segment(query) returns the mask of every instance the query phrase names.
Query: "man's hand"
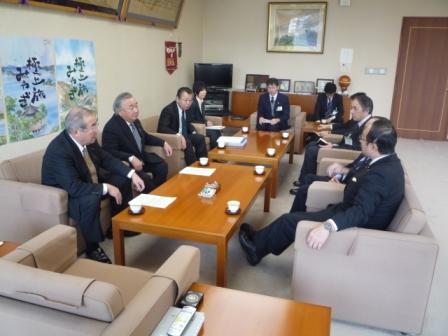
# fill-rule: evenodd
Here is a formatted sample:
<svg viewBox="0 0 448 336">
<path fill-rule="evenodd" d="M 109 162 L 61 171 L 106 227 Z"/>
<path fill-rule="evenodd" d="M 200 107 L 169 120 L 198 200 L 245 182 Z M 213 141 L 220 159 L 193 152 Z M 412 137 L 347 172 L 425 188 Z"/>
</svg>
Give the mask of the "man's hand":
<svg viewBox="0 0 448 336">
<path fill-rule="evenodd" d="M 106 183 L 107 191 L 108 194 L 113 197 L 118 205 L 121 205 L 122 201 L 122 196 L 120 190 L 116 187 L 110 184 Z M 136 175 L 135 173 L 134 175 Z"/>
<path fill-rule="evenodd" d="M 271 120 L 267 119 L 263 117 L 260 117 L 259 120 L 259 124 L 263 124 L 266 123 L 271 124 Z"/>
<path fill-rule="evenodd" d="M 332 163 L 327 169 L 327 171 L 328 177 L 332 177 L 336 175 L 337 174 L 344 174 L 343 168 L 345 168 L 345 167 L 338 163 Z"/>
<path fill-rule="evenodd" d="M 275 125 L 280 122 L 280 119 L 278 118 L 274 118 L 271 120 L 271 124 L 274 125 Z"/>
<path fill-rule="evenodd" d="M 319 132 L 314 132 L 317 136 L 322 137 L 322 138 L 331 133 L 332 132 L 326 131 L 323 131 Z"/>
<path fill-rule="evenodd" d="M 144 190 L 145 189 L 145 185 L 144 182 L 137 173 L 134 173 L 131 177 L 132 182 L 135 189 L 140 192 Z"/>
<path fill-rule="evenodd" d="M 131 166 L 137 171 L 141 171 L 143 168 L 143 162 L 136 157 L 134 156 L 130 162 Z"/>
<path fill-rule="evenodd" d="M 181 149 L 184 150 L 186 149 L 186 141 L 183 135 L 178 135 L 180 136 L 181 144 Z"/>
<path fill-rule="evenodd" d="M 209 120 L 207 120 L 206 125 L 209 126 L 213 126 L 213 123 Z"/>
<path fill-rule="evenodd" d="M 326 144 L 328 145 L 319 145 L 320 148 L 329 148 L 329 149 L 333 147 L 333 144 L 331 143 Z"/>
<path fill-rule="evenodd" d="M 332 128 L 331 124 L 325 125 L 320 124 L 318 127 L 318 131 L 320 132 L 321 131 L 331 131 L 331 126 Z"/>
<path fill-rule="evenodd" d="M 323 223 L 321 223 L 312 230 L 311 230 L 309 234 L 308 233 L 307 242 L 308 246 L 314 249 L 319 249 L 324 245 L 328 238 L 330 234 L 330 232 L 329 231 L 325 229 Z"/>
<path fill-rule="evenodd" d="M 173 151 L 171 146 L 165 141 L 163 147 L 164 151 L 166 156 L 169 157 L 172 155 Z"/>
</svg>

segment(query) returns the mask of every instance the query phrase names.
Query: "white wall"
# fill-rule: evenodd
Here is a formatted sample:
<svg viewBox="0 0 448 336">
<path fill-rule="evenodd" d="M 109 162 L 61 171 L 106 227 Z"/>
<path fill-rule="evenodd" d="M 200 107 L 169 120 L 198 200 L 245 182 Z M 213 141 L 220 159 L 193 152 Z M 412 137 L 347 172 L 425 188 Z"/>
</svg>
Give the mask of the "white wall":
<svg viewBox="0 0 448 336">
<path fill-rule="evenodd" d="M 202 0 L 186 0 L 183 7 L 178 28 L 174 30 L 120 23 L 115 21 L 94 17 L 88 17 L 26 6 L 0 4 L 0 34 L 5 36 L 44 37 L 56 37 L 91 40 L 95 42 L 97 77 L 98 108 L 100 124 L 104 125 L 112 113 L 112 102 L 116 95 L 124 91 L 129 91 L 138 99 L 142 116 L 158 114 L 164 106 L 174 99 L 177 88 L 185 85 L 190 86 L 193 79 L 193 63 L 202 61 L 202 20 Z M 44 148 L 56 134 L 39 138 L 0 146 L 0 161 L 9 158 Z M 178 61 L 178 69 L 170 76 L 165 69 L 165 61 L 164 44 L 166 40 L 179 41 L 183 43 L 182 57 Z"/>
<path fill-rule="evenodd" d="M 240 89 L 244 88 L 246 73 L 267 74 L 278 78 L 291 79 L 291 88 L 295 80 L 307 80 L 314 81 L 318 78 L 330 78 L 337 79 L 341 74 L 339 66 L 339 54 L 341 48 L 354 48 L 354 62 L 348 75 L 352 78 L 352 84 L 349 88 L 350 92 L 364 91 L 371 96 L 375 103 L 374 114 L 389 117 L 390 113 L 394 84 L 402 20 L 402 16 L 448 16 L 448 0 L 351 0 L 351 7 L 340 7 L 337 0 L 328 0 L 324 54 L 278 53 L 266 52 L 267 27 L 268 23 L 268 0 L 206 0 L 205 7 L 203 45 L 203 62 L 221 62 L 234 64 L 234 73 L 233 86 Z M 386 67 L 388 72 L 385 76 L 364 75 L 364 67 Z"/>
</svg>

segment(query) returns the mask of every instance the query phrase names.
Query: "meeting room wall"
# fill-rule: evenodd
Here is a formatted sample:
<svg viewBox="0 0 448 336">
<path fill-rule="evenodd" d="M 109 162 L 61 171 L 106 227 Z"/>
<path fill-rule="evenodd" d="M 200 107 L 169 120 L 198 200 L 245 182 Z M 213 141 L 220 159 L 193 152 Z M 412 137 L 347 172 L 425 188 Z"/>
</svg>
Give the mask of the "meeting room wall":
<svg viewBox="0 0 448 336">
<path fill-rule="evenodd" d="M 295 80 L 316 81 L 317 78 L 329 78 L 336 79 L 343 74 L 348 74 L 353 81 L 349 88 L 350 92 L 364 91 L 372 97 L 375 105 L 374 112 L 379 115 L 389 117 L 391 108 L 402 20 L 402 16 L 448 16 L 448 0 L 351 0 L 351 7 L 341 7 L 338 0 L 328 0 L 324 50 L 324 54 L 288 53 L 280 53 L 266 52 L 268 17 L 268 0 L 206 0 L 205 5 L 203 47 L 203 62 L 211 62 L 234 63 L 233 86 L 238 89 L 244 89 L 246 74 L 267 74 L 279 78 L 291 80 L 291 90 Z M 340 48 L 352 48 L 354 52 L 353 62 L 349 71 L 341 71 L 339 62 Z M 366 67 L 381 67 L 387 69 L 387 75 L 365 75 Z"/>
<path fill-rule="evenodd" d="M 194 62 L 200 62 L 202 58 L 202 21 L 197 19 L 202 17 L 202 0 L 189 0 L 184 2 L 178 29 L 175 30 L 121 23 L 111 20 L 95 17 L 91 17 L 54 11 L 0 3 L 0 35 L 5 36 L 80 39 L 93 41 L 95 45 L 97 81 L 98 110 L 100 125 L 104 125 L 112 114 L 112 103 L 117 94 L 124 91 L 130 91 L 139 102 L 142 117 L 161 113 L 161 109 L 175 98 L 177 87 L 191 85 Z M 45 148 L 57 133 L 42 137 L 0 146 L 0 161 L 6 159 Z M 165 57 L 164 44 L 165 40 L 182 42 L 182 57 L 178 59 L 178 69 L 170 76 L 165 68 Z"/>
</svg>

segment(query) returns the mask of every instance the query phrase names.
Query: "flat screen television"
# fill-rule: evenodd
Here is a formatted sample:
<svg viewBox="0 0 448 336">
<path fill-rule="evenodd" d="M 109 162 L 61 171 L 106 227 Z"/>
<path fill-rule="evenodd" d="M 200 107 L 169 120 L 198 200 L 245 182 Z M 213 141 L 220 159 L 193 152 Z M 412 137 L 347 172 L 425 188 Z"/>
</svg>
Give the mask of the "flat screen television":
<svg viewBox="0 0 448 336">
<path fill-rule="evenodd" d="M 207 87 L 216 88 L 232 88 L 233 64 L 204 63 L 194 63 L 194 81 L 203 81 Z"/>
</svg>

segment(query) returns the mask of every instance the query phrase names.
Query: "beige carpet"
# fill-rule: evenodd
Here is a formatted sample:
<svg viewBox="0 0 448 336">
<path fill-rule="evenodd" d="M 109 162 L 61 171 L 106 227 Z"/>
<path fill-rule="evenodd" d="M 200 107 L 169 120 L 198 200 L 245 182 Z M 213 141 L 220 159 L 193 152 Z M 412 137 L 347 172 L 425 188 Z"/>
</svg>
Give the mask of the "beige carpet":
<svg viewBox="0 0 448 336">
<path fill-rule="evenodd" d="M 448 167 L 448 142 L 436 142 L 400 139 L 397 152 L 402 159 L 422 202 L 435 235 L 440 245 L 439 258 L 426 318 L 423 335 L 431 336 L 448 335 L 448 293 L 447 289 L 448 277 L 447 265 L 448 261 L 448 217 L 447 212 L 442 210 L 447 207 L 448 175 L 446 171 Z M 229 241 L 228 280 L 228 287 L 278 297 L 291 298 L 291 276 L 293 259 L 292 246 L 280 256 L 269 255 L 258 266 L 252 267 L 248 265 L 238 243 L 237 235 Z M 200 282 L 215 284 L 215 261 L 216 255 L 214 246 L 143 235 L 125 239 L 127 265 L 153 271 L 181 244 L 196 245 L 201 251 L 201 269 Z M 246 221 L 257 227 L 265 226 L 284 212 L 288 212 L 293 199 L 288 192 L 292 183 L 297 177 L 303 156 L 295 155 L 294 164 L 289 166 L 285 157 L 281 165 L 278 197 L 271 201 L 271 213 L 264 213 L 262 209 L 264 196 L 260 195 L 247 215 Z M 333 320 L 330 333 L 335 336 L 361 336 L 398 335 L 399 333 L 361 326 Z M 109 255 L 113 256 L 112 241 L 106 241 L 103 246 Z"/>
</svg>

